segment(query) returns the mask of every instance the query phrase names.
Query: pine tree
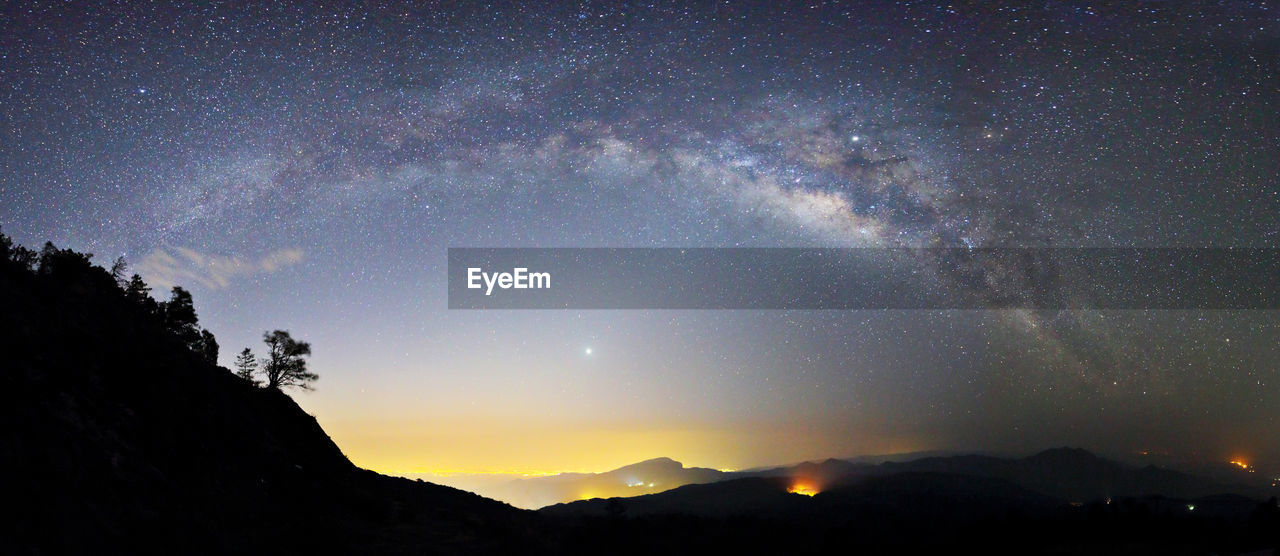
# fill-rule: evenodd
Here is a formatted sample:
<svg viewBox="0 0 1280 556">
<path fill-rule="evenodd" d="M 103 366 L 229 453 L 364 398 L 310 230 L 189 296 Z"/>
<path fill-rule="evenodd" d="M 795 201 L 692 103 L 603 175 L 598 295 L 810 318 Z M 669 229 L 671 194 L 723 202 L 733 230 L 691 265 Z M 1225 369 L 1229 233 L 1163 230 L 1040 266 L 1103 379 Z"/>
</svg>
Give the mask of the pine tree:
<svg viewBox="0 0 1280 556">
<path fill-rule="evenodd" d="M 258 382 L 254 375 L 258 367 L 258 364 L 254 355 L 250 349 L 246 347 L 240 352 L 235 361 L 236 371 L 236 375 L 256 386 Z"/>
<path fill-rule="evenodd" d="M 129 280 L 125 288 L 127 297 L 136 303 L 141 304 L 143 299 L 149 298 L 151 289 L 138 274 L 133 274 Z"/>
<path fill-rule="evenodd" d="M 119 256 L 114 262 L 110 270 L 111 276 L 120 287 L 125 288 L 129 282 L 126 276 L 128 265 L 123 256 Z"/>
<path fill-rule="evenodd" d="M 149 315 L 154 315 L 158 313 L 158 305 L 154 299 L 150 296 L 151 289 L 138 274 L 133 274 L 125 287 L 125 294 L 128 299 Z"/>
</svg>

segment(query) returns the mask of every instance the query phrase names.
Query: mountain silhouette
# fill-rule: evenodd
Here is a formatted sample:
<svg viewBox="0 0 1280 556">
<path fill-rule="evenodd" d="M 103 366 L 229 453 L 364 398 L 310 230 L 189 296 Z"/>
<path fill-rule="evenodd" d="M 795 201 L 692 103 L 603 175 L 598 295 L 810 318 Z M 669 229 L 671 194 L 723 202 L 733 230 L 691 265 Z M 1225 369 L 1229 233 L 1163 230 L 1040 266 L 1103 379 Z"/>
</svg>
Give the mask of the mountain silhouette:
<svg viewBox="0 0 1280 556">
<path fill-rule="evenodd" d="M 1189 500 L 1228 494 L 1253 503 L 1266 495 L 1249 486 L 1227 486 L 1210 480 L 1152 466 L 1135 468 L 1099 457 L 1081 448 L 1050 449 L 1024 458 L 1002 458 L 978 455 L 931 457 L 905 462 L 887 462 L 877 465 L 833 459 L 775 468 L 721 474 L 719 482 L 679 487 L 671 491 L 621 499 L 629 515 L 697 515 L 716 518 L 740 515 L 804 515 L 859 511 L 874 507 L 908 516 L 942 508 L 961 509 L 957 501 L 964 501 L 965 518 L 1011 510 L 1040 514 L 1057 507 L 1118 498 L 1162 497 Z M 554 505 L 541 510 L 548 515 L 604 515 L 619 508 L 609 500 L 599 499 Z M 801 487 L 813 496 L 811 501 L 790 492 Z"/>
<path fill-rule="evenodd" d="M 686 466 L 670 458 L 660 457 L 632 464 L 602 473 L 566 473 L 548 476 L 517 479 L 485 490 L 486 494 L 524 508 L 537 508 L 553 504 L 585 499 L 630 496 L 660 492 L 688 484 L 707 483 L 721 480 L 726 473 L 713 469 Z"/>
<path fill-rule="evenodd" d="M 1045 494 L 995 475 L 1018 469 L 1084 459 L 1077 451 L 1060 460 L 1055 453 L 1019 460 L 979 457 L 963 457 L 929 461 L 922 465 L 990 470 L 979 475 L 936 471 L 919 471 L 845 462 L 854 473 L 840 477 L 825 475 L 832 483 L 810 496 L 791 492 L 800 481 L 810 481 L 816 470 L 831 470 L 845 466 L 839 460 L 734 474 L 720 482 L 687 485 L 664 492 L 625 498 L 593 499 L 544 507 L 539 513 L 579 527 L 571 530 L 575 544 L 590 545 L 628 539 L 621 551 L 629 554 L 730 552 L 757 553 L 817 553 L 840 552 L 905 553 L 935 552 L 959 547 L 980 548 L 983 552 L 1080 554 L 1115 553 L 1171 554 L 1236 553 L 1280 543 L 1280 511 L 1275 502 L 1229 494 L 1182 500 L 1156 495 L 1075 502 Z"/>
<path fill-rule="evenodd" d="M 256 387 L 205 360 L 130 303 L 103 269 L 87 266 L 40 273 L 5 261 L 0 276 L 0 338 L 4 361 L 0 387 L 6 397 L 0 455 L 9 465 L 6 500 L 14 516 L 0 525 L 0 552 L 7 554 L 50 553 L 216 552 L 342 553 L 505 552 L 518 545 L 523 551 L 541 546 L 534 534 L 537 517 L 501 503 L 447 487 L 384 476 L 355 467 L 312 418 L 284 393 Z"/>
<path fill-rule="evenodd" d="M 1099 457 L 1085 450 L 1076 448 L 1055 448 L 1016 460 L 983 456 L 959 456 L 939 458 L 928 458 L 907 462 L 884 464 L 876 473 L 906 472 L 939 472 L 1001 479 L 1062 500 L 1081 502 L 1112 497 L 1137 497 L 1155 495 L 1177 498 L 1195 498 L 1224 493 L 1232 493 L 1254 498 L 1265 498 L 1265 494 L 1258 489 L 1240 485 L 1224 485 L 1212 480 L 1152 466 L 1137 468 Z"/>
</svg>

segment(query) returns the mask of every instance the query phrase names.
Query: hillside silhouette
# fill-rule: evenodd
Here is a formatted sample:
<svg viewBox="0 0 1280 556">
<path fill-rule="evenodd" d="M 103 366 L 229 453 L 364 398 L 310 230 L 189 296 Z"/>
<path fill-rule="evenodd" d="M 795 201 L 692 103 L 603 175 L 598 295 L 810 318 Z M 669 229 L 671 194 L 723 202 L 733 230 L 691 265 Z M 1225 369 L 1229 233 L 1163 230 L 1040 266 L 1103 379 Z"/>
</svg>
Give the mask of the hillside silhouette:
<svg viewBox="0 0 1280 556">
<path fill-rule="evenodd" d="M 0 526 L 0 552 L 7 554 L 164 552 L 169 553 L 503 553 L 518 545 L 525 551 L 539 547 L 535 517 L 507 505 L 451 488 L 380 475 L 354 467 L 313 418 L 281 391 L 257 387 L 214 364 L 123 291 L 107 271 L 89 264 L 89 257 L 64 251 L 50 259 L 8 244 L 6 237 L 0 282 L 0 335 L 5 359 L 0 387 L 7 399 L 0 455 L 10 466 L 6 500 L 17 515 Z"/>
<path fill-rule="evenodd" d="M 988 506 L 1036 511 L 1110 499 L 1154 497 L 1191 500 L 1219 496 L 1255 501 L 1267 497 L 1263 491 L 1246 485 L 1228 485 L 1171 470 L 1148 466 L 1140 469 L 1102 458 L 1078 448 L 1049 449 L 1025 458 L 1003 458 L 973 455 L 922 458 L 908 461 L 873 464 L 834 459 L 773 468 L 718 474 L 718 481 L 680 487 L 667 492 L 627 498 L 626 503 L 632 515 L 680 514 L 724 517 L 745 514 L 793 515 L 816 508 L 826 513 L 832 500 L 842 497 L 861 503 L 871 498 L 880 498 L 887 505 L 920 506 L 920 510 L 933 511 L 939 506 L 919 503 L 938 494 L 972 502 L 974 507 Z M 608 500 L 600 499 L 554 505 L 543 509 L 545 513 L 564 515 L 605 515 L 609 513 Z M 802 486 L 809 490 L 817 504 L 788 492 Z"/>
<path fill-rule="evenodd" d="M 0 524 L 0 553 L 8 555 L 76 553 L 470 554 L 555 553 L 774 553 L 913 552 L 976 546 L 989 552 L 1120 553 L 1235 553 L 1280 545 L 1280 507 L 1260 493 L 1164 469 L 1128 467 L 1077 449 L 1051 450 L 1022 459 L 952 456 L 879 463 L 837 460 L 731 473 L 686 466 L 661 457 L 601 474 L 573 474 L 528 482 L 564 490 L 641 491 L 686 483 L 667 491 L 631 497 L 598 498 L 527 511 L 456 489 L 382 475 L 355 467 L 315 421 L 281 390 L 263 386 L 216 364 L 217 339 L 200 328 L 191 298 L 176 291 L 170 302 L 152 301 L 140 279 L 126 280 L 90 263 L 90 256 L 48 246 L 39 253 L 14 246 L 0 233 L 0 344 L 4 421 L 0 453 L 6 463 L 5 498 L 16 516 Z"/>
<path fill-rule="evenodd" d="M 1256 487 L 1228 485 L 1166 469 L 1127 466 L 1079 449 L 1059 448 L 1020 458 L 961 455 L 876 464 L 833 459 L 820 462 L 721 474 L 721 481 L 681 486 L 664 492 L 624 498 L 598 498 L 544 507 L 539 513 L 580 524 L 580 534 L 599 543 L 610 536 L 635 537 L 630 553 L 713 550 L 725 545 L 749 552 L 764 549 L 803 553 L 832 549 L 917 550 L 969 546 L 997 552 L 1204 554 L 1237 552 L 1280 544 L 1280 509 Z M 652 531 L 686 530 L 680 543 Z M 792 492 L 803 485 L 808 495 Z"/>
</svg>

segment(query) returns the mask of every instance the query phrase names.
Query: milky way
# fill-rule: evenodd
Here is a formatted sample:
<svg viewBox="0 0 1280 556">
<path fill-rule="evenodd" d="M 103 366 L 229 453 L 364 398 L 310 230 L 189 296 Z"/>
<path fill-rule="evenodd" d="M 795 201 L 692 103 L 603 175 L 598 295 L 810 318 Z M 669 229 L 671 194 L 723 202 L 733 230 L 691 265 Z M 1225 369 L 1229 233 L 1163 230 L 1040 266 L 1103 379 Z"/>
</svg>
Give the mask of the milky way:
<svg viewBox="0 0 1280 556">
<path fill-rule="evenodd" d="M 0 20 L 0 225 L 21 243 L 45 241 L 95 253 L 100 264 L 122 254 L 154 285 L 182 284 L 195 290 L 199 313 L 230 353 L 255 344 L 263 329 L 288 328 L 315 344 L 319 391 L 299 397 L 357 462 L 385 469 L 596 468 L 664 454 L 715 468 L 909 449 L 1030 450 L 1071 443 L 1122 455 L 1150 451 L 1218 459 L 1235 454 L 1280 458 L 1280 324 L 1270 312 L 1154 311 L 545 312 L 461 314 L 444 309 L 445 248 L 461 246 L 1274 246 L 1280 239 L 1280 19 L 1273 4 L 1241 2 L 1209 6 L 1146 2 L 1119 8 L 1067 4 L 963 6 L 923 3 L 668 6 L 596 4 L 459 9 L 443 4 L 170 8 L 127 3 L 91 13 L 67 6 L 10 5 Z"/>
</svg>

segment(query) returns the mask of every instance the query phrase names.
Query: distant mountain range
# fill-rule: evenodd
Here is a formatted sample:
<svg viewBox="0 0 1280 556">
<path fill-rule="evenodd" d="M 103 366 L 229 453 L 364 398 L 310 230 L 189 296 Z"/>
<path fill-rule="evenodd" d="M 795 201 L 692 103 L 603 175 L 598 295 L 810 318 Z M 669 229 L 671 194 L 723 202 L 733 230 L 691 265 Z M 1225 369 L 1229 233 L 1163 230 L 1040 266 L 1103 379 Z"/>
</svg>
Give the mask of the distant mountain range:
<svg viewBox="0 0 1280 556">
<path fill-rule="evenodd" d="M 911 461 L 868 464 L 835 459 L 776 468 L 719 474 L 719 482 L 684 486 L 665 492 L 626 498 L 618 502 L 600 499 L 566 503 L 544 508 L 545 513 L 559 515 L 608 515 L 622 505 L 628 515 L 676 514 L 726 517 L 734 515 L 795 515 L 817 510 L 828 512 L 834 507 L 862 507 L 880 504 L 905 504 L 914 508 L 925 500 L 972 503 L 973 507 L 1018 508 L 1034 513 L 1072 504 L 1103 503 L 1113 499 L 1157 496 L 1186 501 L 1225 494 L 1252 502 L 1269 494 L 1257 488 L 1243 485 L 1227 485 L 1175 471 L 1150 466 L 1137 468 L 1106 460 L 1082 449 L 1060 448 L 1017 459 L 976 456 L 929 457 Z"/>
<path fill-rule="evenodd" d="M 534 477 L 503 476 L 474 479 L 470 481 L 454 481 L 455 485 L 523 508 L 534 509 L 557 503 L 593 498 L 625 497 L 660 492 L 688 484 L 708 483 L 723 480 L 727 474 L 718 470 L 684 466 L 679 462 L 664 457 L 647 460 L 602 473 L 571 473 Z"/>
<path fill-rule="evenodd" d="M 836 459 L 738 471 L 727 471 L 685 466 L 669 458 L 656 458 L 602 473 L 570 473 L 539 477 L 510 479 L 476 489 L 483 494 L 525 508 L 536 508 L 596 498 L 629 498 L 660 493 L 688 485 L 715 483 L 750 478 L 771 480 L 752 483 L 759 485 L 776 485 L 778 491 L 797 490 L 815 493 L 874 478 L 905 473 L 945 474 L 1004 481 L 1045 497 L 1066 503 L 1124 497 L 1159 495 L 1177 498 L 1194 498 L 1216 494 L 1233 494 L 1254 498 L 1264 498 L 1272 494 L 1259 486 L 1223 482 L 1154 466 L 1136 467 L 1102 458 L 1082 449 L 1060 448 L 1045 451 L 1026 458 L 1006 458 L 978 455 L 945 455 L 869 456 L 850 460 Z"/>
</svg>

